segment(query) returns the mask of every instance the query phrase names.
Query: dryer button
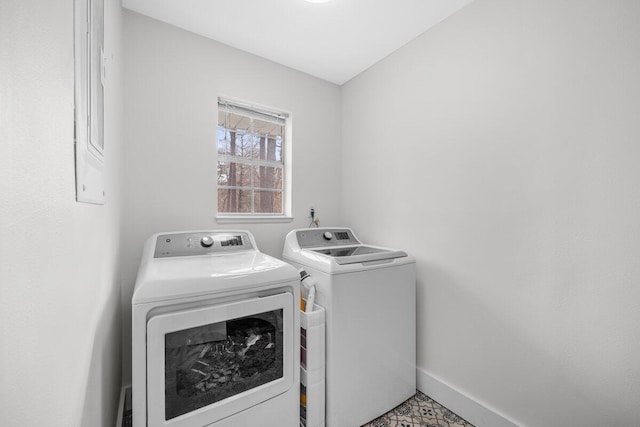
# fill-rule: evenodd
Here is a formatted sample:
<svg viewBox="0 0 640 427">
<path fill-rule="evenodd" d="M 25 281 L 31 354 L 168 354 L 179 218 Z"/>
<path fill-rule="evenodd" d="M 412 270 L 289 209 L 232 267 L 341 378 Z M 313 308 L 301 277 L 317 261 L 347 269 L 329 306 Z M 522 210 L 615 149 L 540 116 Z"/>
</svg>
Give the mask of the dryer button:
<svg viewBox="0 0 640 427">
<path fill-rule="evenodd" d="M 201 238 L 200 242 L 202 247 L 210 247 L 213 245 L 214 241 L 212 237 L 208 236 L 205 236 Z"/>
</svg>

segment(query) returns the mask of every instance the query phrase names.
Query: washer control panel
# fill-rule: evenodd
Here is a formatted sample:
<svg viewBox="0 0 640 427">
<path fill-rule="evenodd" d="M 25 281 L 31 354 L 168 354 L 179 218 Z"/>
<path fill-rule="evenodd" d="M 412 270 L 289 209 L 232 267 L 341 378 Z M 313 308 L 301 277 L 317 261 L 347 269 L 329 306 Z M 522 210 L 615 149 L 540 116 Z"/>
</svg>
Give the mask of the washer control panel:
<svg viewBox="0 0 640 427">
<path fill-rule="evenodd" d="M 238 232 L 234 231 L 228 232 L 208 232 L 203 232 L 180 233 L 170 234 L 165 234 L 157 236 L 154 258 L 176 257 L 185 256 L 191 256 L 232 252 L 255 250 L 252 241 L 247 232 Z"/>
<path fill-rule="evenodd" d="M 334 246 L 338 246 L 360 244 L 360 243 L 351 230 L 347 228 L 333 228 L 329 229 L 325 228 L 321 228 L 317 229 L 308 229 L 297 231 L 297 238 L 300 248 L 308 248 Z"/>
</svg>

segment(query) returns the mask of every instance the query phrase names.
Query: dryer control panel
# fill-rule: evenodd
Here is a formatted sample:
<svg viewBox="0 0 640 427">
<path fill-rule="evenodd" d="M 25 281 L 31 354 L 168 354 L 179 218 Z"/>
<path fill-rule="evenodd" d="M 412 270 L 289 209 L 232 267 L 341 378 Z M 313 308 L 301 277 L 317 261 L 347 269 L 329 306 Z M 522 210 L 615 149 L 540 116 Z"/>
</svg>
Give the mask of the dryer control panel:
<svg viewBox="0 0 640 427">
<path fill-rule="evenodd" d="M 216 254 L 252 250 L 256 249 L 252 243 L 252 241 L 247 232 L 234 231 L 226 232 L 205 232 L 176 233 L 159 235 L 157 238 L 155 247 L 154 258 L 206 255 L 207 254 Z"/>
</svg>

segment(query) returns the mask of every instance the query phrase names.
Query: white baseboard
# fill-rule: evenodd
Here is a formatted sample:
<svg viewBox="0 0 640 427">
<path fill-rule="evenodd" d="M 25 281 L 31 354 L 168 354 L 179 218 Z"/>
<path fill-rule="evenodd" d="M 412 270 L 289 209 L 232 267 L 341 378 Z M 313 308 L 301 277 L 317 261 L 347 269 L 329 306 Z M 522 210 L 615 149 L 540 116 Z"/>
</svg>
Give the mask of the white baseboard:
<svg viewBox="0 0 640 427">
<path fill-rule="evenodd" d="M 520 425 L 510 420 L 505 416 L 492 409 L 469 396 L 457 390 L 442 380 L 430 374 L 419 366 L 417 369 L 417 389 L 460 416 L 477 427 L 517 427 Z"/>
</svg>

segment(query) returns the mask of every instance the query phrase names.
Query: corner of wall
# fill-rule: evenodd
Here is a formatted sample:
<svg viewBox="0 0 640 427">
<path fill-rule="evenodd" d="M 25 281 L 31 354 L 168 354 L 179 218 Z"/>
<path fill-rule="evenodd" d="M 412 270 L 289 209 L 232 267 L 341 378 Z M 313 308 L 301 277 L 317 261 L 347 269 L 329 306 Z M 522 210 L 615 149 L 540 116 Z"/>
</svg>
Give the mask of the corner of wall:
<svg viewBox="0 0 640 427">
<path fill-rule="evenodd" d="M 464 393 L 458 390 L 420 367 L 418 367 L 416 372 L 417 376 L 417 388 L 422 392 L 431 398 L 462 417 L 477 427 L 517 427 L 522 424 L 514 422 L 504 415 Z"/>
</svg>

